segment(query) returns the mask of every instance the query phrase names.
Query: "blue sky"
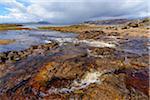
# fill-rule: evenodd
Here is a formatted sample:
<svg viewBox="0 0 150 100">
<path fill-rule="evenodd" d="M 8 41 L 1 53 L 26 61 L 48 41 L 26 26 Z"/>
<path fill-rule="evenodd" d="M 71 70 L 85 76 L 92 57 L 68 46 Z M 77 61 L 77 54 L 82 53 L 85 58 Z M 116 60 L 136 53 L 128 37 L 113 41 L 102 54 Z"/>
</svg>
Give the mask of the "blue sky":
<svg viewBox="0 0 150 100">
<path fill-rule="evenodd" d="M 53 23 L 62 24 L 79 23 L 85 21 L 95 19 L 99 19 L 118 18 L 133 18 L 149 16 L 150 14 L 148 10 L 148 8 L 149 0 L 75 0 L 57 0 L 57 3 L 56 0 L 0 0 L 0 23 L 23 22 L 31 22 L 44 21 L 48 21 Z"/>
<path fill-rule="evenodd" d="M 0 4 L 0 15 L 3 15 L 1 16 L 9 14 L 9 12 L 6 8 L 5 6 Z"/>
<path fill-rule="evenodd" d="M 5 4 L 4 0 L 2 1 L 0 0 L 1 1 L 0 4 L 0 15 L 9 15 L 10 11 L 6 8 L 10 8 L 10 9 L 12 8 L 8 6 L 10 5 Z M 21 4 L 26 7 L 27 7 L 31 4 L 30 3 L 28 0 L 5 0 L 9 2 L 10 1 L 11 4 L 11 1 L 15 1 Z M 13 5 L 15 5 L 14 3 Z M 15 7 L 14 6 L 14 8 L 15 8 Z"/>
<path fill-rule="evenodd" d="M 16 2 L 20 2 L 21 3 L 25 6 L 29 6 L 30 4 L 29 0 L 16 0 Z"/>
</svg>

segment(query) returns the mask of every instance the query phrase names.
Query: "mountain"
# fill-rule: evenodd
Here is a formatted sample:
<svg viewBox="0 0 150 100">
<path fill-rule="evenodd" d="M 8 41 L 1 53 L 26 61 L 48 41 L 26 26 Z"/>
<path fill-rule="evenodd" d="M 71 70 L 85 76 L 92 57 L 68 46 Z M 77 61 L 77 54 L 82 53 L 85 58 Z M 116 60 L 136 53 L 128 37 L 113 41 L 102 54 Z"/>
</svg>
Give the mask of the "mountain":
<svg viewBox="0 0 150 100">
<path fill-rule="evenodd" d="M 45 21 L 40 21 L 36 23 L 40 24 L 52 24 L 52 23 Z"/>
<path fill-rule="evenodd" d="M 90 24 L 103 25 L 110 25 L 119 24 L 123 24 L 127 22 L 131 21 L 131 19 L 113 19 L 109 20 L 101 20 L 91 21 L 87 21 L 83 23 Z"/>
<path fill-rule="evenodd" d="M 149 17 L 145 17 L 143 18 L 129 19 L 116 19 L 102 20 L 89 21 L 83 22 L 86 24 L 90 24 L 103 25 L 111 25 L 124 24 L 132 22 L 137 22 L 141 20 L 146 21 L 143 23 L 147 22 L 148 19 L 149 21 Z"/>
</svg>

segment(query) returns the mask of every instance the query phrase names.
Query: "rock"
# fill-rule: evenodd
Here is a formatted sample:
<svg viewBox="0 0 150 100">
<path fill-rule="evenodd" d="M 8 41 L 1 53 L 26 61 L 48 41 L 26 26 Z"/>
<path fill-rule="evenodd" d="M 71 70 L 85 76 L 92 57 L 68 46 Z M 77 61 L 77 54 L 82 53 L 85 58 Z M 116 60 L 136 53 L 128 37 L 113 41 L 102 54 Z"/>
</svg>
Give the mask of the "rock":
<svg viewBox="0 0 150 100">
<path fill-rule="evenodd" d="M 125 82 L 128 89 L 134 88 L 135 89 L 139 90 L 139 91 L 144 93 L 145 95 L 149 96 L 150 95 L 149 92 L 150 91 L 149 86 L 149 69 L 148 68 L 144 68 L 144 69 L 134 72 L 130 73 L 130 75 L 127 71 L 126 73 L 128 74 L 126 80 L 126 82 Z"/>
<path fill-rule="evenodd" d="M 144 68 L 139 70 L 131 69 L 122 69 L 116 70 L 115 69 L 114 74 L 118 74 L 116 75 L 120 74 L 124 74 L 126 75 L 125 80 L 125 84 L 128 90 L 129 88 L 130 92 L 131 92 L 132 87 L 133 88 L 143 93 L 148 96 L 149 96 L 149 72 L 148 74 L 149 70 L 148 68 Z"/>
<path fill-rule="evenodd" d="M 139 24 L 137 23 L 129 23 L 127 24 L 129 27 L 133 27 L 134 28 L 139 26 Z"/>
<path fill-rule="evenodd" d="M 11 62 L 19 61 L 20 60 L 32 55 L 33 54 L 37 53 L 37 51 L 40 51 L 40 53 L 44 52 L 48 52 L 51 48 L 57 48 L 58 47 L 58 43 L 52 42 L 53 43 L 44 44 L 37 46 L 33 46 L 25 50 L 21 51 L 11 51 L 0 53 L 0 63 L 4 63 L 8 61 Z"/>
<path fill-rule="evenodd" d="M 90 49 L 92 54 L 96 55 L 107 56 L 112 56 L 116 50 L 114 49 L 116 48 L 103 47 L 105 48 L 92 48 Z"/>
<path fill-rule="evenodd" d="M 79 35 L 79 39 L 92 39 L 96 38 L 101 35 L 105 35 L 107 33 L 104 33 L 104 31 L 90 30 L 92 31 L 87 31 L 81 32 L 83 33 Z"/>
<path fill-rule="evenodd" d="M 7 59 L 7 54 L 5 53 L 0 53 L 0 63 L 5 63 L 5 62 L 8 58 Z"/>
<path fill-rule="evenodd" d="M 53 27 L 59 31 L 68 32 L 75 32 L 79 33 L 78 38 L 83 39 L 89 39 L 87 40 L 79 40 L 77 44 L 71 43 L 65 43 L 61 45 L 52 41 L 45 44 L 34 46 L 25 50 L 12 52 L 12 51 L 0 54 L 0 59 L 2 63 L 0 66 L 0 99 L 5 100 L 15 100 L 19 99 L 24 100 L 66 100 L 71 99 L 80 100 L 115 100 L 113 99 L 120 100 L 148 100 L 149 95 L 148 76 L 148 69 L 146 69 L 149 64 L 148 58 L 149 58 L 147 49 L 144 54 L 139 55 L 134 52 L 125 51 L 123 47 L 127 50 L 128 45 L 132 50 L 137 49 L 142 49 L 148 45 L 143 46 L 142 42 L 130 41 L 130 38 L 125 38 L 122 36 L 120 36 L 122 33 L 137 30 L 132 28 L 134 27 L 138 28 L 146 22 L 146 21 L 133 23 L 127 25 L 128 23 L 123 26 L 111 26 L 105 27 L 97 26 L 95 29 L 94 25 L 92 26 L 86 26 L 82 27 L 78 26 L 74 26 L 69 29 L 70 26 L 66 28 L 60 28 Z M 115 30 L 119 28 L 123 27 L 128 30 Z M 8 59 L 15 63 L 7 63 Z M 126 42 L 130 42 L 129 44 L 124 43 Z M 142 46 L 138 47 L 140 43 Z M 135 40 L 139 40 L 136 37 Z M 147 41 L 142 41 L 145 43 Z M 128 28 L 131 28 L 129 31 Z M 143 38 L 139 38 L 143 40 Z"/>
</svg>

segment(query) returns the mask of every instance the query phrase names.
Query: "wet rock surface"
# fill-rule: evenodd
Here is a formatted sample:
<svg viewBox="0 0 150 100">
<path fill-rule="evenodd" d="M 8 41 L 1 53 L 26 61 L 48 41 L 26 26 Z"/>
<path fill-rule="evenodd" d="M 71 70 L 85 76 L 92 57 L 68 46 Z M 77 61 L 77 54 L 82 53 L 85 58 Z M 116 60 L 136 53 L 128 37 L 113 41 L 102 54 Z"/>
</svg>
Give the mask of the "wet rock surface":
<svg viewBox="0 0 150 100">
<path fill-rule="evenodd" d="M 0 62 L 1 60 L 0 69 L 0 99 L 5 100 L 69 100 L 131 100 L 148 100 L 149 98 L 149 58 L 148 39 L 144 37 L 135 38 L 131 37 L 124 37 L 118 36 L 119 34 L 108 35 L 108 34 L 102 31 L 93 30 L 91 31 L 84 31 L 80 32 L 84 35 L 79 35 L 79 40 L 74 41 L 70 42 L 65 41 L 63 42 L 55 41 L 51 41 L 51 43 L 35 46 L 30 47 L 30 48 L 23 51 L 15 51 L 5 52 L 0 54 Z"/>
<path fill-rule="evenodd" d="M 33 56 L 28 57 L 13 64 L 6 64 L 2 67 L 1 71 L 6 71 L 5 74 L 1 75 L 1 83 L 0 88 L 1 92 L 1 99 L 17 99 L 19 94 L 19 99 L 60 99 L 60 100 L 73 98 L 86 100 L 87 99 L 93 99 L 97 100 L 98 97 L 103 97 L 102 100 L 106 99 L 107 100 L 116 98 L 119 99 L 123 99 L 136 98 L 132 95 L 136 95 L 137 98 L 148 99 L 148 75 L 147 62 L 145 62 L 144 66 L 140 67 L 132 64 L 134 62 L 126 62 L 122 55 L 121 59 L 117 57 L 115 48 L 110 48 L 106 47 L 100 48 L 88 48 L 81 45 L 75 45 L 70 43 L 57 48 L 57 50 L 51 51 L 51 50 L 43 55 Z M 94 55 L 100 55 L 103 57 L 96 57 L 89 55 L 87 49 L 89 49 L 97 54 Z M 135 58 L 133 56 L 127 60 L 129 60 L 139 58 L 136 55 Z M 141 65 L 141 62 L 144 63 L 142 60 L 138 60 L 138 64 Z"/>
<path fill-rule="evenodd" d="M 11 62 L 19 61 L 20 60 L 28 57 L 29 56 L 38 55 L 39 54 L 43 54 L 48 51 L 52 49 L 53 48 L 57 48 L 58 46 L 58 44 L 54 42 L 55 43 L 49 43 L 40 45 L 36 45 L 29 48 L 25 50 L 19 51 L 12 51 L 4 52 L 0 53 L 0 63 Z"/>
</svg>

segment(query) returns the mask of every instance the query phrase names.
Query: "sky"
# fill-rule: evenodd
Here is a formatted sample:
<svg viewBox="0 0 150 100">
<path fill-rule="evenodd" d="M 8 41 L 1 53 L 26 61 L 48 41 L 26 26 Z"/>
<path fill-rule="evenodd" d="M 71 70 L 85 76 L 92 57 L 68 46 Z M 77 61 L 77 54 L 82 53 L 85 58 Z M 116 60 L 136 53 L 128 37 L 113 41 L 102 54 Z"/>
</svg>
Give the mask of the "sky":
<svg viewBox="0 0 150 100">
<path fill-rule="evenodd" d="M 132 18 L 145 17 L 150 16 L 149 7 L 149 5 L 150 1 L 148 0 L 0 0 L 0 23 L 20 23 L 31 22 L 46 21 L 57 24 L 68 24 L 79 23 L 90 20 L 110 19 L 123 18 Z"/>
</svg>

